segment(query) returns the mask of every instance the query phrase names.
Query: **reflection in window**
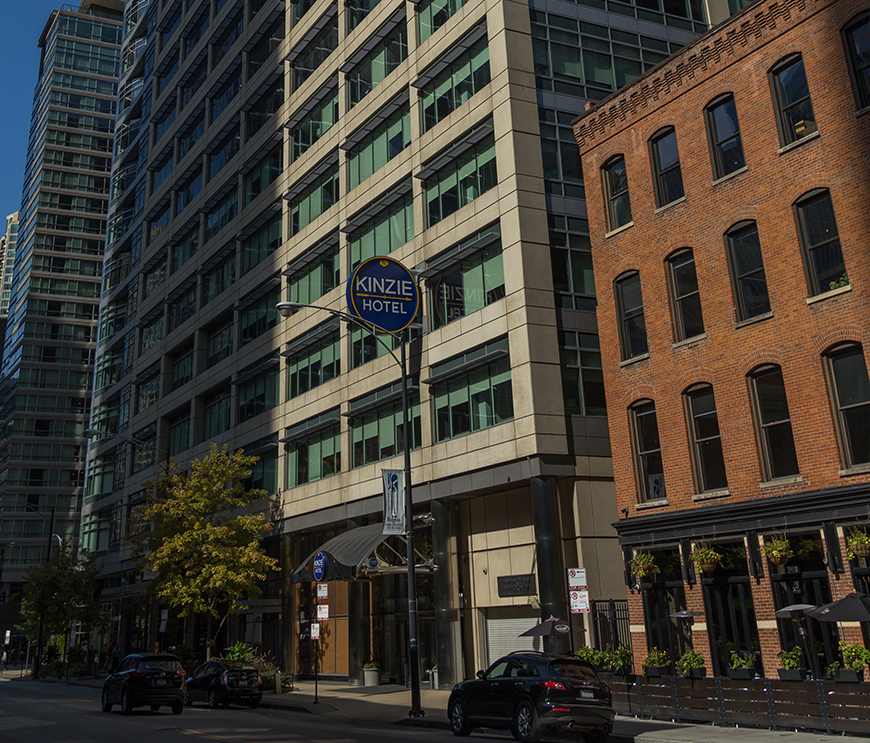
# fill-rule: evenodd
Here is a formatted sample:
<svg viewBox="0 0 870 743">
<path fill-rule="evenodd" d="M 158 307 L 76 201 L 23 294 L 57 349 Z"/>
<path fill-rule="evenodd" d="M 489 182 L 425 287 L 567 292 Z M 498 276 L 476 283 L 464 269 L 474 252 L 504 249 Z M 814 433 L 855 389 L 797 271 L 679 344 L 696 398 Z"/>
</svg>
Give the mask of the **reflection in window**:
<svg viewBox="0 0 870 743">
<path fill-rule="evenodd" d="M 730 95 L 725 98 L 711 104 L 705 110 L 712 155 L 714 178 L 722 178 L 744 167 L 745 159 L 734 97 Z"/>
<path fill-rule="evenodd" d="M 765 480 L 797 475 L 799 471 L 789 410 L 781 367 L 774 365 L 767 365 L 754 370 L 749 377 L 759 433 L 762 467 Z"/>
<path fill-rule="evenodd" d="M 769 297 L 757 226 L 755 222 L 743 222 L 734 227 L 725 235 L 738 320 L 744 320 L 770 312 L 771 307 Z"/>
<path fill-rule="evenodd" d="M 704 334 L 704 324 L 694 257 L 692 249 L 685 249 L 671 257 L 667 262 L 672 296 L 675 336 L 677 341 Z"/>
<path fill-rule="evenodd" d="M 655 137 L 650 144 L 653 166 L 656 202 L 659 207 L 669 204 L 683 197 L 684 192 L 679 155 L 675 131 L 671 129 Z"/>
<path fill-rule="evenodd" d="M 803 251 L 809 291 L 812 296 L 844 286 L 848 285 L 849 281 L 846 271 L 830 192 L 825 189 L 809 193 L 795 204 L 795 210 L 801 246 Z"/>
<path fill-rule="evenodd" d="M 639 273 L 633 272 L 619 278 L 615 283 L 615 290 L 622 356 L 623 360 L 644 354 L 648 352 L 648 345 L 640 280 Z"/>
<path fill-rule="evenodd" d="M 638 494 L 638 503 L 666 498 L 666 494 L 661 451 L 655 404 L 648 399 L 637 403 L 630 408 Z"/>
<path fill-rule="evenodd" d="M 690 425 L 690 435 L 693 451 L 698 490 L 704 492 L 719 490 L 727 488 L 727 482 L 718 417 L 713 390 L 710 385 L 701 385 L 686 393 Z"/>
<path fill-rule="evenodd" d="M 458 263 L 431 278 L 429 282 L 432 305 L 432 316 L 433 328 L 438 328 L 489 305 L 505 296 L 501 247 L 498 243 L 468 256 Z"/>
<path fill-rule="evenodd" d="M 862 346 L 855 344 L 848 344 L 834 349 L 826 354 L 829 375 L 844 465 L 847 468 L 870 462 L 870 385 Z"/>
<path fill-rule="evenodd" d="M 788 59 L 773 70 L 771 74 L 771 80 L 782 146 L 785 146 L 818 131 L 814 115 L 808 83 L 802 58 L 798 55 Z"/>
<path fill-rule="evenodd" d="M 870 106 L 870 12 L 865 12 L 844 30 L 844 38 L 857 101 L 859 109 Z"/>
<path fill-rule="evenodd" d="M 623 157 L 619 156 L 608 163 L 603 170 L 604 183 L 607 205 L 608 229 L 614 230 L 632 221 L 631 207 L 628 187 L 625 161 Z"/>
</svg>

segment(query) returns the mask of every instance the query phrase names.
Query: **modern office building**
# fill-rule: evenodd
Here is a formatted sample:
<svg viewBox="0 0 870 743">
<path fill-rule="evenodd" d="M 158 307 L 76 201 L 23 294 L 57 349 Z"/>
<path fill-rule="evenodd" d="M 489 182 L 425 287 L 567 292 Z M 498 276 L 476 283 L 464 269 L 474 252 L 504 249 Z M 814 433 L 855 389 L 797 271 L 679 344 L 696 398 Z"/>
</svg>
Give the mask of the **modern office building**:
<svg viewBox="0 0 870 743">
<path fill-rule="evenodd" d="M 437 666 L 442 687 L 472 672 L 505 651 L 540 641 L 516 637 L 544 617 L 569 615 L 566 568 L 585 567 L 591 600 L 623 599 L 622 566 L 611 524 L 616 516 L 582 177 L 570 123 L 589 99 L 599 100 L 708 30 L 711 11 L 695 1 L 544 0 L 376 1 L 140 0 L 127 3 L 92 426 L 103 432 L 90 447 L 82 542 L 102 556 L 114 640 L 122 646 L 200 642 L 194 623 L 169 620 L 160 631 L 125 539 L 132 510 L 169 455 L 182 465 L 223 443 L 261 456 L 251 482 L 269 491 L 279 513 L 268 547 L 282 569 L 230 628 L 228 637 L 257 643 L 297 674 L 312 671 L 309 630 L 317 603 L 329 603 L 322 672 L 359 679 L 363 662 L 377 657 L 385 678 L 405 681 L 408 611 L 401 539 L 381 540 L 382 468 L 402 468 L 401 372 L 384 343 L 322 309 L 307 308 L 282 321 L 274 308 L 281 299 L 345 310 L 345 285 L 352 269 L 368 257 L 390 254 L 420 277 L 424 308 L 411 336 L 412 474 L 419 557 L 420 653 L 424 670 Z M 329 556 L 325 598 L 314 591 L 310 558 L 320 548 Z"/>
<path fill-rule="evenodd" d="M 796 605 L 821 605 L 854 591 L 870 592 L 870 564 L 854 539 L 866 535 L 870 519 L 870 393 L 866 357 L 870 338 L 867 243 L 870 238 L 870 63 L 870 13 L 861 0 L 820 0 L 803 4 L 760 0 L 681 51 L 665 64 L 594 107 L 574 123 L 586 178 L 619 519 L 617 529 L 624 549 L 635 660 L 641 662 L 650 646 L 679 654 L 688 642 L 704 655 L 708 672 L 725 676 L 732 651 L 753 654 L 757 672 L 776 678 L 780 649 L 802 648 L 804 666 L 817 677 L 839 658 L 836 623 L 796 622 L 775 613 Z M 630 575 L 629 560 L 639 553 L 651 553 L 659 572 Z M 705 545 L 721 556 L 700 568 L 691 558 Z M 860 643 L 860 627 L 843 625 L 844 638 Z"/>
<path fill-rule="evenodd" d="M 76 540 L 85 474 L 86 441 L 82 434 L 88 423 L 107 210 L 123 3 L 115 0 L 82 0 L 79 5 L 53 11 L 38 41 L 40 49 L 40 69 L 33 102 L 17 247 L 12 249 L 15 215 L 7 219 L 7 261 L 14 249 L 13 267 L 4 264 L 2 303 L 9 310 L 0 385 L 2 401 L 0 420 L 0 538 L 7 545 L 2 576 L 6 595 L 15 598 L 28 567 L 45 559 L 52 533 L 66 540 Z"/>
</svg>

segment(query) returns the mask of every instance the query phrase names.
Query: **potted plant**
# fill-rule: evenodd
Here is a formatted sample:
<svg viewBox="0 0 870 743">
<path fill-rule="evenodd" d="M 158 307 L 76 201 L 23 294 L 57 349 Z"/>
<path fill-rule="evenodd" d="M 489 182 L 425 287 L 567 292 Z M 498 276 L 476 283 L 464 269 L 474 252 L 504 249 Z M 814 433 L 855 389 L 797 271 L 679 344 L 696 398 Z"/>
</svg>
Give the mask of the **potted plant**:
<svg viewBox="0 0 870 743">
<path fill-rule="evenodd" d="M 649 552 L 636 552 L 633 557 L 629 562 L 629 567 L 632 573 L 640 577 L 645 577 L 661 571 L 656 564 L 653 554 Z"/>
<path fill-rule="evenodd" d="M 690 556 L 693 562 L 700 568 L 703 573 L 709 573 L 713 572 L 719 563 L 722 557 L 709 543 L 700 542 L 695 544 L 691 552 Z"/>
<path fill-rule="evenodd" d="M 372 659 L 363 665 L 364 682 L 364 686 L 376 686 L 380 684 L 381 664 L 376 660 Z"/>
<path fill-rule="evenodd" d="M 599 671 L 609 669 L 609 664 L 605 651 L 600 650 L 584 645 L 573 652 L 575 656 L 591 664 Z"/>
<path fill-rule="evenodd" d="M 732 653 L 729 663 L 728 674 L 729 678 L 737 680 L 750 680 L 755 678 L 755 657 L 753 653 L 746 651 L 741 652 L 736 652 Z"/>
<path fill-rule="evenodd" d="M 841 682 L 856 683 L 863 681 L 864 673 L 864 665 L 870 662 L 870 651 L 858 644 L 848 644 L 844 641 L 840 641 L 839 648 L 843 658 L 844 668 L 840 669 L 838 662 L 835 676 L 836 680 Z"/>
<path fill-rule="evenodd" d="M 686 678 L 702 678 L 706 676 L 706 670 L 704 657 L 693 649 L 688 649 L 678 660 L 676 664 L 678 672 Z"/>
<path fill-rule="evenodd" d="M 853 560 L 860 558 L 870 558 L 870 536 L 865 528 L 856 528 L 850 530 L 846 540 L 847 552 L 848 559 Z"/>
<path fill-rule="evenodd" d="M 772 563 L 779 565 L 783 565 L 793 556 L 793 551 L 789 540 L 786 536 L 782 535 L 773 537 L 765 541 L 763 548 L 764 553 Z"/>
<path fill-rule="evenodd" d="M 807 669 L 802 667 L 803 657 L 802 651 L 798 646 L 794 646 L 791 650 L 782 649 L 778 654 L 782 667 L 777 671 L 781 680 L 797 681 L 801 681 L 805 680 L 808 674 Z"/>
<path fill-rule="evenodd" d="M 649 677 L 659 677 L 666 674 L 670 669 L 670 665 L 671 661 L 670 652 L 666 650 L 660 650 L 656 647 L 648 648 L 648 654 L 642 663 L 642 668 L 645 675 Z"/>
<path fill-rule="evenodd" d="M 632 663 L 632 654 L 629 648 L 618 646 L 614 649 L 611 645 L 607 645 L 605 652 L 609 668 L 615 674 L 625 676 L 632 672 L 633 668 Z"/>
</svg>

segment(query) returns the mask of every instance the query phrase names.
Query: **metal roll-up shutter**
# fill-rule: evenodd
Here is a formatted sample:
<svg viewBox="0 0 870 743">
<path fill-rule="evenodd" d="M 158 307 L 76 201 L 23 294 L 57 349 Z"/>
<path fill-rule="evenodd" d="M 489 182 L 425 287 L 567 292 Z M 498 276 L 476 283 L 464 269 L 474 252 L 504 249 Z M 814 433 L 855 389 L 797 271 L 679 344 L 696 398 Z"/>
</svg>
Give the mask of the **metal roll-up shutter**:
<svg viewBox="0 0 870 743">
<path fill-rule="evenodd" d="M 542 637 L 519 637 L 522 633 L 538 624 L 540 620 L 533 616 L 527 617 L 512 617 L 506 618 L 488 617 L 486 622 L 487 638 L 487 666 L 502 656 L 514 651 L 523 650 L 542 650 Z"/>
</svg>

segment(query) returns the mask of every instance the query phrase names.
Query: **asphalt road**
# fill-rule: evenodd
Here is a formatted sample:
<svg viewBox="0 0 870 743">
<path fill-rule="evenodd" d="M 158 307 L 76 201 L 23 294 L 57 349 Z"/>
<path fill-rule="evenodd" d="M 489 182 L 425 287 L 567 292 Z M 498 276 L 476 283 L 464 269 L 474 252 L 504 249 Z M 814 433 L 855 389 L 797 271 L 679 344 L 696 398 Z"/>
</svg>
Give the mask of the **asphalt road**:
<svg viewBox="0 0 870 743">
<path fill-rule="evenodd" d="M 78 687 L 59 683 L 0 683 L 0 743 L 88 743 L 115 741 L 122 743 L 193 743 L 197 741 L 220 741 L 224 743 L 396 743 L 402 741 L 416 743 L 443 743 L 454 739 L 449 731 L 404 727 L 347 725 L 301 712 L 272 709 L 252 710 L 240 707 L 210 710 L 204 704 L 186 708 L 181 715 L 173 715 L 168 708 L 152 714 L 148 708 L 139 708 L 131 716 L 122 716 L 116 707 L 110 714 L 100 711 L 99 689 Z M 495 739 L 505 741 L 505 737 L 496 734 Z"/>
</svg>

